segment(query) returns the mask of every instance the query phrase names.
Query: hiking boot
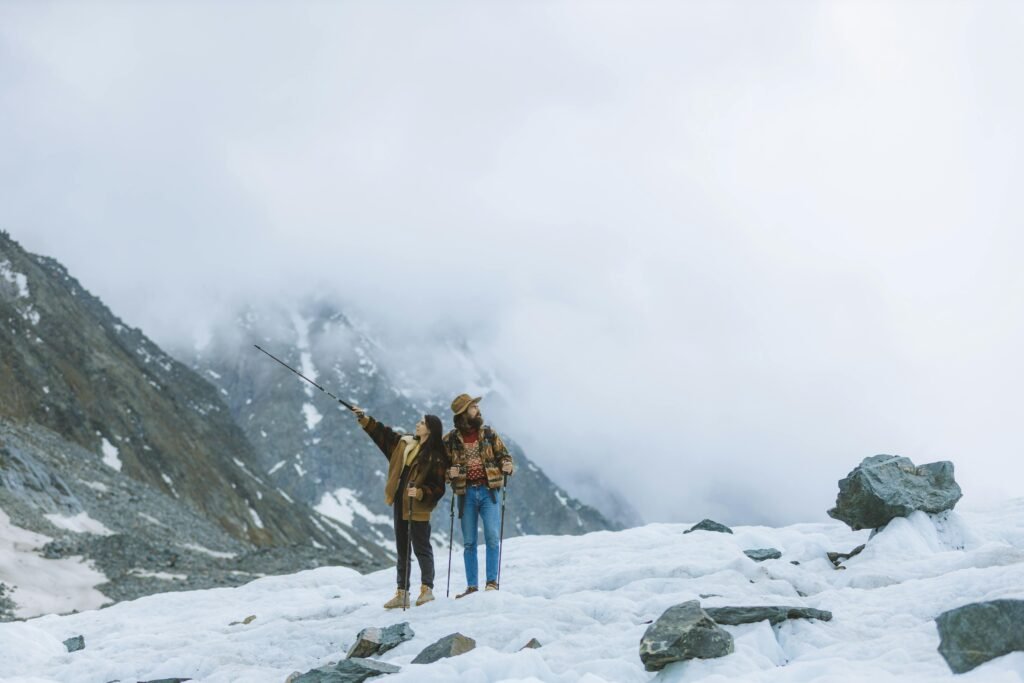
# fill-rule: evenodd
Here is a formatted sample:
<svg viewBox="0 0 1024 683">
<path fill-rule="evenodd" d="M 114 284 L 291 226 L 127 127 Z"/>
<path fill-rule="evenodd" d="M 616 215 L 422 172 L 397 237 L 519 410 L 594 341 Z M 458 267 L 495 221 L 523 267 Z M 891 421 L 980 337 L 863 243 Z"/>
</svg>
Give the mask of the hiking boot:
<svg viewBox="0 0 1024 683">
<path fill-rule="evenodd" d="M 420 606 L 435 599 L 431 588 L 422 584 L 419 596 L 415 602 L 416 606 Z"/>
<path fill-rule="evenodd" d="M 495 591 L 499 589 L 498 583 L 493 581 L 487 581 L 485 589 L 487 591 Z"/>
<path fill-rule="evenodd" d="M 386 609 L 392 609 L 406 607 L 408 606 L 408 590 L 397 589 L 394 596 L 382 606 Z"/>
<path fill-rule="evenodd" d="M 478 588 L 475 586 L 469 586 L 463 593 L 455 595 L 456 599 L 462 598 L 467 596 L 478 591 Z"/>
</svg>

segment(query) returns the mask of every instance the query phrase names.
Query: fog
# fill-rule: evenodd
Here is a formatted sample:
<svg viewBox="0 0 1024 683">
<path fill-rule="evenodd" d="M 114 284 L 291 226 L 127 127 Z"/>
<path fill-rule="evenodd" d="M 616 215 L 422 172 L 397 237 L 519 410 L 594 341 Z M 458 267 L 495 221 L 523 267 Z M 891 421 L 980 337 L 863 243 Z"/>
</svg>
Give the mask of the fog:
<svg viewBox="0 0 1024 683">
<path fill-rule="evenodd" d="M 432 357 L 443 340 L 467 341 L 477 362 L 501 379 L 504 403 L 494 417 L 569 492 L 594 495 L 593 479 L 624 496 L 648 521 L 715 518 L 727 523 L 783 523 L 821 518 L 836 496 L 836 481 L 867 455 L 896 452 L 919 463 L 951 459 L 969 503 L 1024 494 L 1020 413 L 1024 342 L 1021 208 L 1024 6 L 1007 2 L 820 2 L 228 3 L 49 3 L 0 1 L 0 225 L 32 251 L 54 256 L 125 320 L 168 346 L 185 343 L 235 305 L 320 293 L 336 299 L 387 343 L 408 373 L 450 392 Z"/>
</svg>

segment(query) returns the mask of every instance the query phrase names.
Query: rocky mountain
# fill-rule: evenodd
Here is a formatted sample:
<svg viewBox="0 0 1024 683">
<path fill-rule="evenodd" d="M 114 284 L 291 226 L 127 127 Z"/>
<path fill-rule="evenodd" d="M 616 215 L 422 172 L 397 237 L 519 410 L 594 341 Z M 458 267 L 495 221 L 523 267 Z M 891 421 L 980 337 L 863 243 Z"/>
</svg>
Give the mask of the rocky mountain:
<svg viewBox="0 0 1024 683">
<path fill-rule="evenodd" d="M 180 351 L 181 358 L 192 352 L 191 366 L 219 389 L 233 416 L 255 447 L 260 459 L 260 472 L 277 488 L 387 545 L 391 540 L 390 511 L 382 499 L 386 461 L 347 410 L 254 348 L 255 343 L 344 400 L 362 406 L 379 420 L 409 432 L 425 412 L 435 413 L 451 429 L 450 397 L 420 399 L 386 363 L 384 350 L 333 304 L 322 300 L 307 302 L 293 310 L 271 307 L 247 310 L 213 331 L 202 349 Z M 519 466 L 511 482 L 507 501 L 506 536 L 537 533 L 575 534 L 618 527 L 596 510 L 572 498 L 537 467 L 509 435 L 503 434 Z M 435 511 L 432 525 L 440 541 L 447 536 L 450 510 L 447 497 Z"/>
<path fill-rule="evenodd" d="M 88 542 L 128 545 L 107 555 L 137 546 L 159 548 L 173 536 L 206 538 L 215 553 L 243 554 L 264 549 L 263 556 L 282 555 L 280 570 L 334 563 L 370 568 L 387 563 L 389 554 L 338 520 L 327 518 L 273 486 L 264 476 L 261 457 L 235 422 L 219 390 L 111 313 L 55 260 L 25 252 L 6 232 L 0 234 L 0 506 L 24 528 L 67 540 L 60 548 L 91 557 L 82 529 L 74 523 L 53 521 L 85 515 L 111 533 L 91 535 L 120 539 Z"/>
</svg>

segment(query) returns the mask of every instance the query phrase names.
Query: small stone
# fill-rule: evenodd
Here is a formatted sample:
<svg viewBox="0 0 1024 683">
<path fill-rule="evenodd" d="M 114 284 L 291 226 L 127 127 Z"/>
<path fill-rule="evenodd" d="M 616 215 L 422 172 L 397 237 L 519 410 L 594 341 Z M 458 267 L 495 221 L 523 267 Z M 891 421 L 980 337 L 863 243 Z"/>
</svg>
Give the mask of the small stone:
<svg viewBox="0 0 1024 683">
<path fill-rule="evenodd" d="M 866 544 L 861 544 L 848 553 L 831 552 L 827 552 L 827 556 L 830 562 L 838 569 L 845 569 L 841 564 L 842 561 L 853 557 L 857 555 L 864 550 Z"/>
<path fill-rule="evenodd" d="M 247 625 L 251 623 L 257 618 L 256 615 L 250 615 L 244 619 L 242 623 L 245 625 Z"/>
<path fill-rule="evenodd" d="M 459 633 L 455 633 L 447 636 L 430 645 L 412 660 L 412 664 L 423 664 L 435 662 L 441 659 L 461 655 L 475 648 L 475 640 Z"/>
<path fill-rule="evenodd" d="M 542 646 L 540 642 L 535 638 L 533 638 L 521 648 L 520 647 L 520 651 L 527 649 L 537 649 Z"/>
<path fill-rule="evenodd" d="M 759 562 L 765 561 L 771 559 L 779 559 L 782 555 L 779 550 L 772 548 L 765 548 L 761 549 L 753 549 L 743 550 L 744 554 L 754 561 Z"/>
<path fill-rule="evenodd" d="M 69 653 L 71 653 L 82 650 L 85 648 L 84 636 L 79 635 L 68 639 L 63 642 Z"/>
<path fill-rule="evenodd" d="M 349 650 L 345 658 L 363 658 L 382 654 L 413 638 L 415 634 L 407 621 L 384 628 L 369 627 L 360 631 L 356 637 L 356 641 Z"/>
<path fill-rule="evenodd" d="M 687 534 L 699 530 L 709 531 L 732 534 L 733 532 L 729 527 L 709 519 L 705 519 L 682 533 Z"/>
</svg>

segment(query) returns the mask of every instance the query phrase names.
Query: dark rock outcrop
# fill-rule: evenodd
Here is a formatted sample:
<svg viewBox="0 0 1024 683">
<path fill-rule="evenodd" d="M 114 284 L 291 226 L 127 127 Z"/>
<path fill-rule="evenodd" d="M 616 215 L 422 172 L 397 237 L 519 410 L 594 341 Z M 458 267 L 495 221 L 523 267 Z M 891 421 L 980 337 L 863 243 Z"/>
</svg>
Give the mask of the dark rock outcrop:
<svg viewBox="0 0 1024 683">
<path fill-rule="evenodd" d="M 1024 600 L 1003 599 L 966 605 L 943 613 L 935 619 L 941 640 L 938 650 L 954 673 L 965 673 L 992 659 L 1017 651 L 1024 651 Z"/>
<path fill-rule="evenodd" d="M 665 611 L 645 632 L 640 643 L 640 658 L 647 671 L 658 671 L 673 662 L 697 658 L 717 658 L 731 653 L 735 650 L 732 636 L 718 625 L 700 606 L 699 602 L 694 600 L 674 606 Z"/>
<path fill-rule="evenodd" d="M 768 620 L 773 626 L 790 619 L 812 619 L 824 621 L 832 620 L 832 614 L 828 611 L 802 607 L 778 606 L 752 606 L 730 607 L 708 607 L 703 610 L 719 625 L 735 625 L 758 622 Z"/>
<path fill-rule="evenodd" d="M 865 459 L 843 479 L 839 481 L 839 492 L 835 507 L 828 511 L 829 516 L 844 522 L 855 530 L 880 527 L 897 517 L 906 516 L 918 510 L 930 513 L 938 513 L 953 508 L 963 494 L 955 480 L 953 463 L 945 461 L 916 466 L 908 458 L 891 455 L 876 455 Z"/>
<path fill-rule="evenodd" d="M 529 642 L 524 645 L 520 650 L 531 649 L 538 649 L 542 647 L 541 643 L 535 638 L 532 638 Z"/>
<path fill-rule="evenodd" d="M 709 519 L 705 519 L 682 533 L 686 534 L 700 530 L 732 534 L 733 532 L 729 527 Z"/>
<path fill-rule="evenodd" d="M 383 675 L 396 673 L 400 672 L 400 667 L 373 660 L 360 658 L 353 658 L 343 660 L 336 664 L 314 669 L 297 677 L 291 678 L 292 683 L 362 683 L 371 678 Z"/>
<path fill-rule="evenodd" d="M 459 633 L 454 633 L 443 638 L 432 644 L 425 649 L 412 660 L 412 664 L 425 664 L 432 663 L 441 659 L 461 655 L 475 648 L 475 640 Z"/>
</svg>

